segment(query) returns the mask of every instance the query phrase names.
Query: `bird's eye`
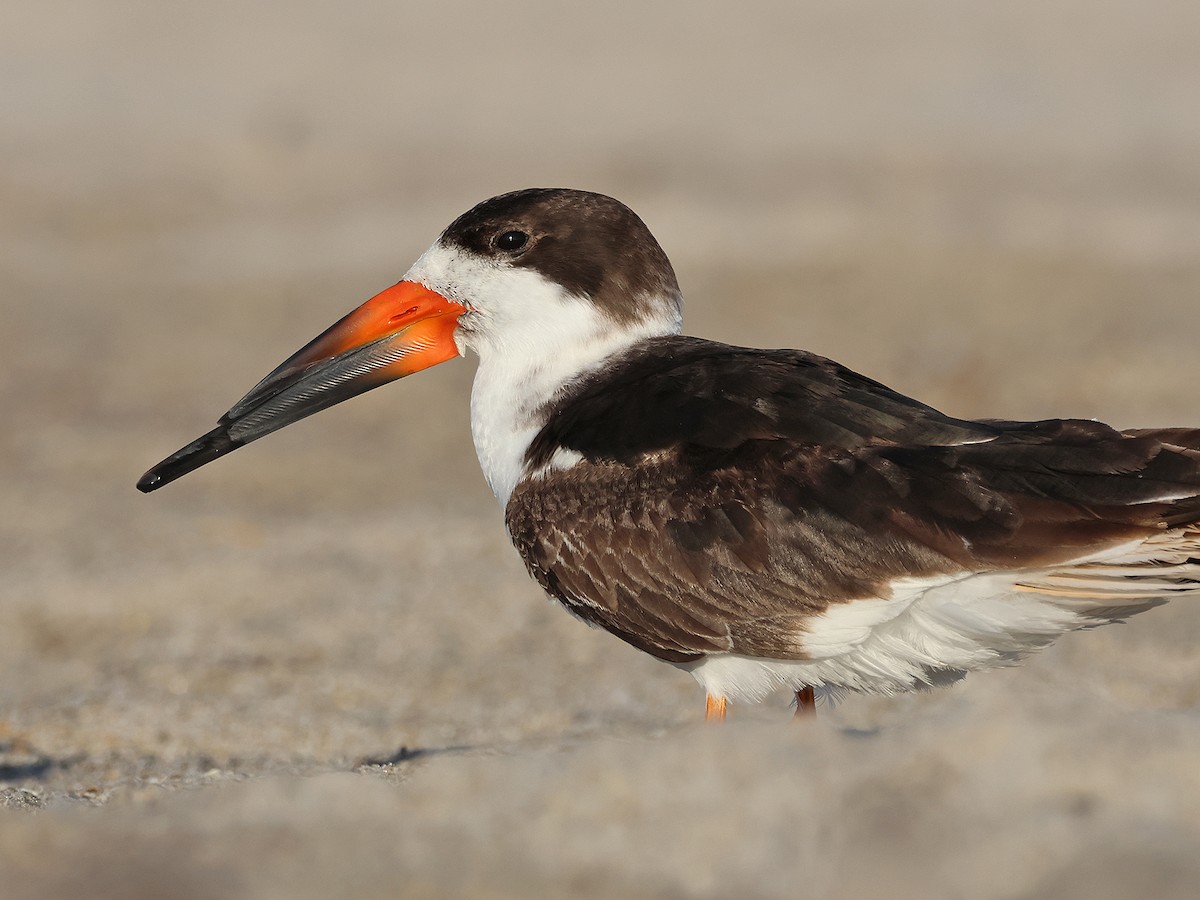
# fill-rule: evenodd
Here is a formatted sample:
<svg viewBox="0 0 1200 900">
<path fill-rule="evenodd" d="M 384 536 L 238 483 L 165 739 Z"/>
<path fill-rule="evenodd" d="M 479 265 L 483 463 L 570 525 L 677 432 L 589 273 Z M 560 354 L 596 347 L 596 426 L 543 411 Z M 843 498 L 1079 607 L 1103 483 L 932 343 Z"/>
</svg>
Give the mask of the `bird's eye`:
<svg viewBox="0 0 1200 900">
<path fill-rule="evenodd" d="M 510 253 L 514 253 L 524 248 L 529 240 L 529 236 L 524 232 L 517 230 L 509 230 L 498 235 L 494 242 L 496 248 L 502 251 Z"/>
</svg>

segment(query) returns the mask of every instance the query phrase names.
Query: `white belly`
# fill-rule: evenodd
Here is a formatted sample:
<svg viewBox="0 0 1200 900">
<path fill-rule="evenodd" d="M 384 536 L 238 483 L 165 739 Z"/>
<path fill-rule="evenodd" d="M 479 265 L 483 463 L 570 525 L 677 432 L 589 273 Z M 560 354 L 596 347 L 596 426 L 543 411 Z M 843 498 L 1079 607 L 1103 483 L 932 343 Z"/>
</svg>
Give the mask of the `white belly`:
<svg viewBox="0 0 1200 900">
<path fill-rule="evenodd" d="M 892 694 L 945 683 L 976 669 L 1012 664 L 1068 631 L 1115 621 L 1179 595 L 1200 596 L 1200 532 L 1191 526 L 1138 543 L 1110 549 L 1102 555 L 1052 569 L 963 575 L 957 578 L 907 579 L 896 584 L 891 598 L 858 600 L 836 605 L 809 621 L 800 639 L 808 658 L 800 660 L 761 659 L 734 654 L 715 654 L 680 667 L 689 670 L 711 696 L 754 701 L 779 688 L 798 690 L 807 686 L 826 690 Z"/>
</svg>

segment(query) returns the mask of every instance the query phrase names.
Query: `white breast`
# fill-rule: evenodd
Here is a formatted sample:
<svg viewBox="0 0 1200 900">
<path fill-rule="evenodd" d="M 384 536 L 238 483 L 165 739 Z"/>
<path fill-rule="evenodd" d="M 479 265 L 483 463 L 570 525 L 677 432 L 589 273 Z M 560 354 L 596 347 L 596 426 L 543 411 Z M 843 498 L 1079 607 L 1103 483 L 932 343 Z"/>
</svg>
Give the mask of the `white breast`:
<svg viewBox="0 0 1200 900">
<path fill-rule="evenodd" d="M 574 380 L 603 366 L 606 360 L 641 339 L 662 332 L 654 328 L 614 331 L 609 323 L 596 322 L 595 308 L 585 300 L 573 300 L 578 321 L 558 323 L 564 326 L 550 331 L 538 326 L 539 334 L 531 335 L 530 343 L 519 352 L 493 352 L 487 345 L 479 346 L 480 364 L 475 377 L 471 399 L 471 430 L 480 465 L 491 488 L 503 508 L 519 481 L 527 475 L 525 453 L 545 422 L 546 406 Z M 578 454 L 562 451 L 551 460 L 554 467 L 566 467 L 579 459 Z"/>
</svg>

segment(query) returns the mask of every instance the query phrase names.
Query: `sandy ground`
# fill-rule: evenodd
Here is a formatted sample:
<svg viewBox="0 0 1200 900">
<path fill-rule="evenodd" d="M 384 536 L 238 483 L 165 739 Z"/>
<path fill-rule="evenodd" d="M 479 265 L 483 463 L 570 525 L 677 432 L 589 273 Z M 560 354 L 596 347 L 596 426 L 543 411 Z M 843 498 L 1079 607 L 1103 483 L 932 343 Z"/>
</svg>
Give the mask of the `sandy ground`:
<svg viewBox="0 0 1200 900">
<path fill-rule="evenodd" d="M 143 469 L 202 432 L 267 370 L 343 312 L 396 279 L 453 215 L 494 192 L 541 183 L 585 187 L 621 196 L 643 215 L 676 263 L 689 303 L 689 331 L 744 344 L 812 348 L 960 415 L 1100 417 L 1126 426 L 1200 423 L 1200 18 L 1194 2 L 1121 2 L 747 4 L 618 2 L 577 9 L 523 0 L 458 8 L 394 4 L 82 4 L 13 1 L 0 31 L 0 510 L 0 896 L 16 898 L 411 897 L 1195 897 L 1200 873 L 1200 607 L 1175 604 L 1120 627 L 1072 636 L 1019 669 L 974 676 L 951 690 L 894 699 L 853 698 L 801 729 L 787 722 L 786 700 L 735 712 L 729 728 L 704 728 L 695 683 L 556 610 L 524 575 L 474 461 L 465 422 L 471 363 L 450 364 L 297 425 L 146 498 L 132 488 Z"/>
</svg>

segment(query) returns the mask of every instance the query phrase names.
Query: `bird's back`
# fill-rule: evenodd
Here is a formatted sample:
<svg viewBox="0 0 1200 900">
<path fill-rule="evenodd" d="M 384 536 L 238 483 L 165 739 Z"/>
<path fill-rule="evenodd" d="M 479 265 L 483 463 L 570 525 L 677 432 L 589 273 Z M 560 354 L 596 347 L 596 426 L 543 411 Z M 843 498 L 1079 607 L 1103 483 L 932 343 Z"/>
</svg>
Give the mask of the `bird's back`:
<svg viewBox="0 0 1200 900">
<path fill-rule="evenodd" d="M 881 601 L 880 622 L 927 590 L 989 576 L 990 589 L 1048 606 L 1053 632 L 1121 617 L 1200 585 L 1200 429 L 1117 431 L 1101 423 L 1079 420 L 1019 422 L 956 420 L 819 356 L 796 351 L 748 350 L 682 336 L 646 340 L 559 397 L 527 454 L 531 475 L 516 488 L 506 508 L 508 531 L 530 570 L 543 586 L 575 613 L 660 658 L 683 664 L 720 654 L 810 662 L 828 644 L 821 629 L 864 601 Z"/>
</svg>

